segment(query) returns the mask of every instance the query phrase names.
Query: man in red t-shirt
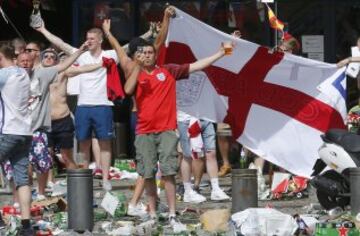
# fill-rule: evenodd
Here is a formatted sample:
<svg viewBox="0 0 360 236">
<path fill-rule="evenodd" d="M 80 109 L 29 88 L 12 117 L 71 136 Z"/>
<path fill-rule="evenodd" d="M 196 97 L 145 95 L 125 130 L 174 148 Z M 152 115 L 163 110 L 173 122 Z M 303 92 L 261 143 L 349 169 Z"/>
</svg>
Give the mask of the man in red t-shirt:
<svg viewBox="0 0 360 236">
<path fill-rule="evenodd" d="M 215 62 L 225 55 L 223 46 L 219 51 L 213 55 L 190 64 L 178 65 L 172 64 L 164 65 L 160 67 L 156 66 L 156 52 L 154 46 L 149 43 L 136 53 L 135 58 L 137 64 L 125 85 L 125 93 L 130 95 L 135 93 L 136 102 L 138 110 L 137 136 L 135 141 L 137 165 L 137 170 L 139 174 L 145 178 L 145 187 L 149 202 L 150 217 L 156 217 L 156 202 L 157 196 L 155 180 L 155 175 L 157 171 L 157 163 L 159 160 L 161 174 L 165 183 L 165 187 L 169 209 L 169 221 L 172 226 L 176 222 L 175 213 L 175 176 L 178 170 L 177 151 L 178 138 L 175 132 L 177 127 L 176 116 L 176 80 L 188 77 L 189 73 L 201 70 Z"/>
</svg>

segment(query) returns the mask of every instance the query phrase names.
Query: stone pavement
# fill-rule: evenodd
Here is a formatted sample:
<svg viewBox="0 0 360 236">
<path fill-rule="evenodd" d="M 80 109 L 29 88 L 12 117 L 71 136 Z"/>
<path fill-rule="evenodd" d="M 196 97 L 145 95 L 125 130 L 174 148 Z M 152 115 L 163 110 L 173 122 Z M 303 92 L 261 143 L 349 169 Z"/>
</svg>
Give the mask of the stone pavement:
<svg viewBox="0 0 360 236">
<path fill-rule="evenodd" d="M 177 211 L 181 212 L 186 208 L 190 208 L 192 213 L 186 213 L 179 216 L 180 221 L 185 224 L 195 224 L 199 223 L 199 214 L 211 209 L 231 209 L 231 201 L 217 202 L 210 200 L 210 185 L 201 190 L 201 192 L 208 200 L 208 201 L 198 204 L 190 204 L 177 201 Z M 297 213 L 301 214 L 306 212 L 305 206 L 317 202 L 316 197 L 311 189 L 309 198 L 288 200 L 264 201 L 259 201 L 259 207 L 270 206 L 284 213 L 293 214 Z M 131 198 L 134 187 L 135 180 L 112 180 L 113 188 L 112 193 L 115 195 L 120 192 L 124 194 L 128 200 Z M 94 179 L 94 197 L 98 207 L 93 209 L 96 211 L 101 211 L 100 203 L 105 193 L 102 189 L 101 185 L 101 181 Z M 220 185 L 225 191 L 231 189 L 231 176 L 223 178 L 220 178 Z M 0 194 L 0 207 L 6 204 L 12 204 L 12 199 L 10 194 Z M 106 235 L 101 232 L 101 225 L 104 221 L 99 221 L 95 222 L 94 231 L 93 229 L 94 235 Z M 141 223 L 140 219 L 133 217 L 125 217 L 115 220 L 108 217 L 106 221 L 128 220 L 136 222 L 135 224 Z M 166 203 L 164 190 L 160 193 L 161 202 Z M 143 195 L 141 201 L 145 203 L 145 198 Z M 205 181 L 207 179 L 205 175 Z"/>
</svg>

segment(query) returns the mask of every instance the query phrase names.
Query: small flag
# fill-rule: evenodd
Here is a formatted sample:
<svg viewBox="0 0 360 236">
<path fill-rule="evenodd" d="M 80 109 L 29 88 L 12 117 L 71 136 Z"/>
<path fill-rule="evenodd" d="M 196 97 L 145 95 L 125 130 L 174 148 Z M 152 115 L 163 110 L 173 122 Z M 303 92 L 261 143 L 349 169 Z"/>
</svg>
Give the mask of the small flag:
<svg viewBox="0 0 360 236">
<path fill-rule="evenodd" d="M 266 5 L 268 9 L 268 15 L 270 26 L 271 28 L 282 31 L 284 30 L 284 25 L 285 27 L 284 23 L 277 18 L 271 8 L 266 4 Z"/>
</svg>

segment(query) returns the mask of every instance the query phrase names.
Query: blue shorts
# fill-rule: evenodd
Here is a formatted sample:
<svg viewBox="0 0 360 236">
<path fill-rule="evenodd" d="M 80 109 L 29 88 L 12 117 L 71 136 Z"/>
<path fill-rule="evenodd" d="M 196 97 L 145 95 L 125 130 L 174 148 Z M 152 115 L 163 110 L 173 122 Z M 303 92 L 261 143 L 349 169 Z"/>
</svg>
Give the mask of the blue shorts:
<svg viewBox="0 0 360 236">
<path fill-rule="evenodd" d="M 28 156 L 31 142 L 32 138 L 31 136 L 13 135 L 7 134 L 0 134 L 0 162 L 2 163 L 7 160 L 9 160 L 11 165 L 13 169 L 13 175 L 16 188 L 23 186 L 29 185 L 29 178 L 28 174 L 29 160 Z"/>
<path fill-rule="evenodd" d="M 200 120 L 201 128 L 201 134 L 204 146 L 205 153 L 206 152 L 207 152 L 216 150 L 216 142 L 215 144 L 216 136 L 214 126 L 211 122 L 203 120 Z M 187 122 L 178 122 L 179 139 L 183 154 L 183 156 L 187 158 L 191 158 L 192 155 L 190 146 L 190 142 L 188 134 L 189 121 L 185 121 Z"/>
<path fill-rule="evenodd" d="M 96 138 L 100 140 L 108 140 L 114 138 L 113 119 L 113 112 L 111 106 L 77 106 L 75 114 L 75 130 L 76 136 L 78 141 L 82 141 L 87 140 L 92 138 L 92 132 L 94 132 Z"/>
</svg>

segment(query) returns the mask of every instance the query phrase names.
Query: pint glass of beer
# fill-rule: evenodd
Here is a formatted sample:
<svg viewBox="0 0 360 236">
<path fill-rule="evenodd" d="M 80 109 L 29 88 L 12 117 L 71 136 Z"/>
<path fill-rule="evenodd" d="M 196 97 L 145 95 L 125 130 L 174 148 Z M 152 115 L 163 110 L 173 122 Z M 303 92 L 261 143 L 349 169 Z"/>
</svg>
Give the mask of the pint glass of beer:
<svg viewBox="0 0 360 236">
<path fill-rule="evenodd" d="M 233 46 L 231 41 L 227 41 L 223 43 L 223 46 L 225 51 L 225 55 L 231 55 L 233 51 Z"/>
</svg>

